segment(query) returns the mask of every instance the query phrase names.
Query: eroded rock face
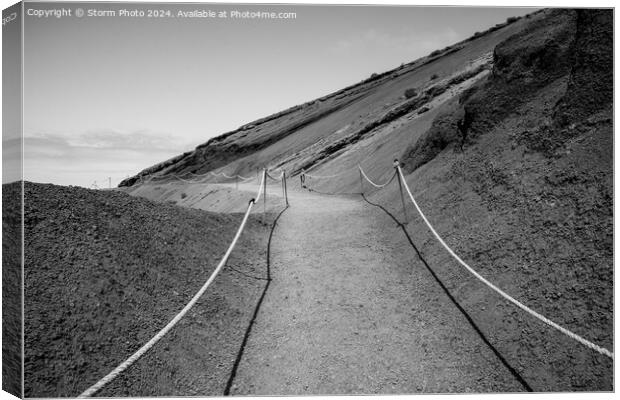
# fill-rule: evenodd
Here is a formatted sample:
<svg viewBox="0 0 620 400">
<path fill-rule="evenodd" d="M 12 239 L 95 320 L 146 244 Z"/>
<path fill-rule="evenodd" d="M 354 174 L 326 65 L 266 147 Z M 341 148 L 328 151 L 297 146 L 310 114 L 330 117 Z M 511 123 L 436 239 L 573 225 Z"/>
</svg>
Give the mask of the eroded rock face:
<svg viewBox="0 0 620 400">
<path fill-rule="evenodd" d="M 554 116 L 557 127 L 563 127 L 573 123 L 582 121 L 591 115 L 609 106 L 613 100 L 613 14 L 611 10 L 584 10 L 576 10 L 576 36 L 572 51 L 570 75 L 566 94 L 558 104 Z"/>
<path fill-rule="evenodd" d="M 565 80 L 566 92 L 556 106 L 552 123 L 542 126 L 525 140 L 529 148 L 548 154 L 576 134 L 575 126 L 611 104 L 613 96 L 613 16 L 611 10 L 550 10 L 546 15 L 532 21 L 526 29 L 501 43 L 495 48 L 493 68 L 491 75 L 464 93 L 456 105 L 436 118 L 431 127 L 409 150 L 405 159 L 408 172 L 412 171 L 431 160 L 450 145 L 460 148 L 471 143 L 479 136 L 488 132 L 517 109 L 550 85 L 561 80 Z"/>
<path fill-rule="evenodd" d="M 553 10 L 548 12 L 548 16 L 544 19 L 532 22 L 529 27 L 498 45 L 494 52 L 494 59 L 493 78 L 490 83 L 495 85 L 524 83 L 530 90 L 568 73 L 570 69 L 570 55 L 575 36 L 576 24 L 576 12 L 572 10 Z M 512 90 L 518 90 L 515 86 Z"/>
<path fill-rule="evenodd" d="M 527 101 L 540 90 L 554 81 L 565 76 L 570 72 L 571 54 L 576 28 L 576 13 L 572 10 L 554 10 L 549 12 L 547 17 L 541 20 L 533 21 L 527 29 L 499 44 L 494 50 L 494 67 L 490 78 L 477 90 L 471 92 L 469 97 L 463 99 L 464 107 L 473 119 L 472 128 L 477 134 L 481 134 L 513 112 L 517 106 Z"/>
</svg>

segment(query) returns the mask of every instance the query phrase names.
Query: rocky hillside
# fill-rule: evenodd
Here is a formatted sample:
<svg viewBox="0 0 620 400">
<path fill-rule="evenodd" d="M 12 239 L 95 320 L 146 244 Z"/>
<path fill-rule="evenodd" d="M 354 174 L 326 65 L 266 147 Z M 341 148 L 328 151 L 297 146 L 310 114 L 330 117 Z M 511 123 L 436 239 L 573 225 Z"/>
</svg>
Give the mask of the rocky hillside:
<svg viewBox="0 0 620 400">
<path fill-rule="evenodd" d="M 576 10 L 547 12 L 545 18 L 495 47 L 492 72 L 458 98 L 448 102 L 426 132 L 404 152 L 403 159 L 409 182 L 427 216 L 460 256 L 493 282 L 521 301 L 569 329 L 609 349 L 613 349 L 613 196 L 612 13 L 608 11 Z M 612 362 L 549 328 L 513 307 L 470 277 L 420 225 L 420 218 L 413 218 L 408 229 L 430 264 L 436 266 L 439 273 L 509 361 L 518 369 L 535 390 L 612 390 Z M 371 196 L 403 218 L 397 189 L 392 188 Z"/>
<path fill-rule="evenodd" d="M 112 191 L 100 191 L 25 182 L 25 248 L 25 397 L 75 397 L 104 376 L 141 346 L 171 320 L 204 283 L 225 252 L 240 222 L 241 215 L 212 213 L 153 202 Z M 176 396 L 223 392 L 251 314 L 265 284 L 267 239 L 272 216 L 263 223 L 252 216 L 228 263 L 209 290 L 179 325 L 184 329 L 174 329 L 150 352 L 99 394 L 106 396 Z M 11 186 L 4 185 L 4 192 L 10 192 Z M 200 345 L 186 346 L 200 340 Z"/>
<path fill-rule="evenodd" d="M 553 11 L 545 20 L 531 26 L 496 47 L 494 51 L 492 73 L 461 96 L 456 104 L 450 107 L 434 120 L 432 127 L 407 151 L 404 159 L 408 170 L 412 171 L 430 160 L 451 144 L 461 149 L 509 118 L 515 118 L 514 110 L 532 101 L 542 92 L 553 90 L 552 85 L 560 86 L 561 98 L 556 99 L 548 119 L 538 121 L 535 127 L 519 135 L 517 141 L 532 150 L 550 155 L 572 138 L 580 134 L 579 126 L 598 112 L 611 108 L 613 96 L 613 62 L 610 47 L 613 43 L 611 14 L 607 11 Z"/>
</svg>

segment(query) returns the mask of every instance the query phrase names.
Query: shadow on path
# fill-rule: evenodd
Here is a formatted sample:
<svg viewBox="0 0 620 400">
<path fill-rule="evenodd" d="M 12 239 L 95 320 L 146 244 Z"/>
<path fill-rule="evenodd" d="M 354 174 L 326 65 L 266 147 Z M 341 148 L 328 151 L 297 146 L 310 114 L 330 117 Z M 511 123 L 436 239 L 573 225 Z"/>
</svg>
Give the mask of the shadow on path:
<svg viewBox="0 0 620 400">
<path fill-rule="evenodd" d="M 401 229 L 406 237 L 411 246 L 415 251 L 417 255 L 446 295 L 455 306 L 463 315 L 472 327 L 484 342 L 498 358 L 501 362 L 525 389 L 529 392 L 533 392 L 533 390 L 530 386 L 524 379 L 508 362 L 494 346 L 490 342 L 471 317 L 452 295 L 448 289 L 427 262 L 411 238 L 403 223 L 400 222 L 393 214 L 380 204 L 373 203 L 367 199 L 367 197 L 361 192 L 361 197 L 369 204 L 379 208 L 392 218 Z"/>
<path fill-rule="evenodd" d="M 256 305 L 254 312 L 244 335 L 244 337 L 238 353 L 235 360 L 233 367 L 224 391 L 224 395 L 226 396 L 230 395 L 230 390 L 233 383 L 249 337 L 266 294 L 272 280 L 271 275 L 270 264 L 271 244 L 274 231 L 281 216 L 290 206 L 286 205 L 284 209 L 276 216 L 272 225 L 268 241 L 266 261 L 267 269 L 267 278 L 260 278 L 252 277 L 255 279 L 264 279 L 267 281 L 260 298 Z"/>
</svg>

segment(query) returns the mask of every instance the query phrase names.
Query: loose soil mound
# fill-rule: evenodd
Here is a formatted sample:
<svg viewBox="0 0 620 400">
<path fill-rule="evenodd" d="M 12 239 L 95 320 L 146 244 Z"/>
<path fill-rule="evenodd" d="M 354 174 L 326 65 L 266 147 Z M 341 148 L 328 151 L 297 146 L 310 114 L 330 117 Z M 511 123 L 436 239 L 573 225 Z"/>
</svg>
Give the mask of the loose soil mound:
<svg viewBox="0 0 620 400">
<path fill-rule="evenodd" d="M 22 276 L 21 253 L 22 224 L 21 213 L 21 182 L 5 184 L 2 189 L 2 279 L 3 284 L 2 291 L 2 383 L 2 389 L 16 396 L 21 397 L 22 364 L 21 359 L 22 350 L 21 335 L 22 318 L 21 299 Z"/>
<path fill-rule="evenodd" d="M 183 307 L 206 280 L 226 250 L 240 222 L 241 215 L 223 215 L 152 202 L 117 192 L 25 183 L 25 314 L 25 384 L 27 397 L 76 396 L 113 369 L 153 336 Z M 259 279 L 265 275 L 265 256 L 268 227 L 252 217 L 225 269 L 194 309 L 150 352 L 99 394 L 107 396 L 190 395 L 218 395 L 222 394 L 251 313 L 265 282 Z"/>
</svg>

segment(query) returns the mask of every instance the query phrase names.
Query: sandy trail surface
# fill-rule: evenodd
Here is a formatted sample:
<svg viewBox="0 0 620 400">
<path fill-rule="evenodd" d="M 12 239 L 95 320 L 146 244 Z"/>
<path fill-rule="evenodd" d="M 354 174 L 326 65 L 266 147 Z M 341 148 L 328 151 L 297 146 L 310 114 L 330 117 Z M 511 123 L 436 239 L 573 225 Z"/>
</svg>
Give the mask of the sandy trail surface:
<svg viewBox="0 0 620 400">
<path fill-rule="evenodd" d="M 476 333 L 426 269 L 396 223 L 380 209 L 365 202 L 358 196 L 338 197 L 291 190 L 289 194 L 290 207 L 282 216 L 274 233 L 271 251 L 271 272 L 273 280 L 258 314 L 231 388 L 231 394 L 272 395 L 317 394 L 365 394 L 386 393 L 520 391 L 524 388 Z"/>
</svg>

